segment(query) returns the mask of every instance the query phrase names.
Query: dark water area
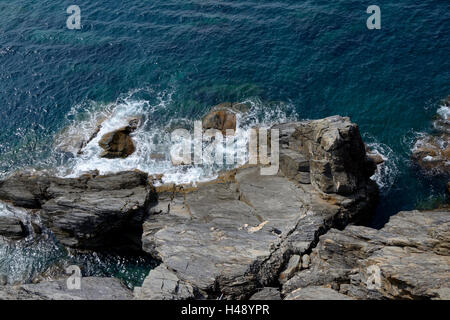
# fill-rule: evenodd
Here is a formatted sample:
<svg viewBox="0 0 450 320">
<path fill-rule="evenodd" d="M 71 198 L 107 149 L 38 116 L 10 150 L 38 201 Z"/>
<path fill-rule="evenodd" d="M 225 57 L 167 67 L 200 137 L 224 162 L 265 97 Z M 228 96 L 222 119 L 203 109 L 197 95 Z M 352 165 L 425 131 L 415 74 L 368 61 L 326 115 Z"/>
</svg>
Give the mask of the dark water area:
<svg viewBox="0 0 450 320">
<path fill-rule="evenodd" d="M 372 226 L 381 227 L 394 213 L 427 205 L 444 196 L 445 181 L 420 175 L 410 162 L 411 149 L 418 133 L 429 131 L 440 100 L 450 94 L 450 2 L 446 0 L 379 0 L 375 3 L 381 8 L 382 30 L 368 30 L 366 8 L 373 2 L 350 0 L 333 1 L 267 0 L 225 1 L 214 0 L 94 1 L 83 0 L 67 1 L 0 0 L 0 160 L 0 174 L 4 175 L 23 167 L 50 168 L 67 164 L 54 148 L 55 135 L 63 129 L 83 118 L 86 113 L 99 112 L 109 105 L 125 102 L 126 108 L 135 108 L 138 101 L 140 112 L 147 114 L 152 124 L 147 128 L 148 134 L 174 119 L 197 120 L 213 105 L 226 101 L 257 101 L 261 118 L 274 112 L 274 106 L 290 119 L 313 119 L 336 115 L 348 116 L 359 125 L 364 141 L 388 158 L 385 167 L 377 178 L 381 188 L 381 199 Z M 70 30 L 66 28 L 67 7 L 75 2 L 81 9 L 81 30 Z M 83 158 L 76 161 L 78 167 L 92 169 L 106 164 Z M 117 163 L 116 167 L 132 169 L 138 162 Z M 107 162 L 108 167 L 116 166 L 115 162 Z"/>
</svg>

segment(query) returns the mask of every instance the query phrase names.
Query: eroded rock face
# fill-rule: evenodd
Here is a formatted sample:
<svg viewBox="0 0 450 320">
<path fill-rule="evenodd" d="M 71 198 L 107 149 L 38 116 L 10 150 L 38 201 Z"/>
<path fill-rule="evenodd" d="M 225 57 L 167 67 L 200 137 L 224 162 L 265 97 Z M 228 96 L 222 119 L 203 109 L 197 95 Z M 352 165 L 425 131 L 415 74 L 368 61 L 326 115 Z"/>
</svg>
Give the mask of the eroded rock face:
<svg viewBox="0 0 450 320">
<path fill-rule="evenodd" d="M 135 131 L 138 127 L 141 121 L 139 118 L 134 118 L 129 120 L 129 124 L 126 126 L 115 131 L 103 135 L 98 144 L 105 150 L 100 154 L 100 157 L 109 158 L 125 158 L 134 153 L 135 151 L 135 146 L 131 137 L 130 138 L 130 134 Z"/>
<path fill-rule="evenodd" d="M 424 134 L 418 139 L 413 148 L 411 157 L 414 162 L 424 171 L 429 174 L 438 175 L 450 175 L 450 121 L 449 117 L 450 113 L 450 96 L 443 100 L 433 123 L 434 131 L 432 134 Z"/>
<path fill-rule="evenodd" d="M 304 183 L 308 181 L 303 173 L 310 172 L 310 182 L 320 191 L 331 194 L 350 195 L 366 185 L 376 169 L 375 163 L 366 156 L 365 147 L 360 135 L 358 126 L 345 117 L 336 116 L 318 120 L 298 122 L 299 123 L 274 126 L 281 130 L 281 137 L 282 148 L 280 154 L 282 169 L 287 176 Z M 284 165 L 286 162 L 290 166 Z"/>
<path fill-rule="evenodd" d="M 343 231 L 332 230 L 320 237 L 320 241 L 311 254 L 311 266 L 307 269 L 299 272 L 283 286 L 283 293 L 288 297 L 296 296 L 296 290 L 320 286 L 327 286 L 342 294 L 359 299 L 450 299 L 450 287 L 449 281 L 450 269 L 450 212 L 446 210 L 419 212 L 421 211 L 401 212 L 391 218 L 389 223 L 380 231 L 364 227 L 350 226 Z"/>
<path fill-rule="evenodd" d="M 106 278 L 86 277 L 81 279 L 81 290 L 68 290 L 66 280 L 46 281 L 35 284 L 26 284 L 14 286 L 0 286 L 0 300 L 129 300 L 133 299 L 132 292 L 127 288 L 117 278 Z"/>
<path fill-rule="evenodd" d="M 139 236 L 140 224 L 146 212 L 153 190 L 149 184 L 145 173 L 133 171 L 103 176 L 85 175 L 78 178 L 64 179 L 41 174 L 17 174 L 0 183 L 0 200 L 9 201 L 18 206 L 38 209 L 44 225 L 52 231 L 60 242 L 66 246 L 78 248 L 93 248 L 105 246 L 118 240 L 128 242 Z M 137 246 L 141 242 L 137 239 Z"/>
<path fill-rule="evenodd" d="M 164 286 L 157 296 L 183 300 L 191 297 L 237 299 L 248 298 L 260 289 L 278 283 L 279 276 L 293 255 L 303 256 L 317 243 L 318 237 L 332 227 L 341 227 L 356 219 L 370 215 L 378 189 L 370 179 L 371 162 L 366 159 L 364 147 L 356 127 L 347 118 L 333 117 L 320 121 L 309 121 L 280 125 L 281 155 L 287 158 L 280 163 L 280 174 L 276 176 L 261 176 L 259 167 L 250 167 L 238 169 L 224 179 L 194 187 L 184 186 L 163 186 L 157 188 L 158 202 L 151 210 L 151 214 L 145 222 L 142 240 L 144 250 L 160 261 L 162 270 L 170 270 L 170 282 L 192 288 L 192 295 L 177 295 L 172 286 Z M 331 170 L 327 187 L 319 182 L 319 177 L 313 175 L 309 181 L 305 178 L 313 174 L 312 161 L 328 163 Z M 151 272 L 144 283 L 140 292 L 151 292 L 161 278 L 159 273 Z M 284 274 L 289 278 L 301 262 L 298 258 L 293 270 Z"/>
</svg>

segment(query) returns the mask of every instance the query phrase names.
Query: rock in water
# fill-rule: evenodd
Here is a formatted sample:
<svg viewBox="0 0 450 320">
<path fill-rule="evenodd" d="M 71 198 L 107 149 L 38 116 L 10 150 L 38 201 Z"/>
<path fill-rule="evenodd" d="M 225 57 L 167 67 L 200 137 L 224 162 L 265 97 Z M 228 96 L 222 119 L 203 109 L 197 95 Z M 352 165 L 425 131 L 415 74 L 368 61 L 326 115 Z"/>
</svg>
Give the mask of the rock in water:
<svg viewBox="0 0 450 320">
<path fill-rule="evenodd" d="M 211 129 L 216 129 L 222 132 L 223 135 L 225 135 L 227 129 L 236 130 L 236 113 L 243 112 L 246 110 L 246 106 L 244 104 L 236 103 L 223 103 L 214 107 L 204 118 L 202 124 L 204 130 Z"/>
<path fill-rule="evenodd" d="M 432 134 L 424 134 L 418 139 L 413 148 L 411 158 L 422 170 L 429 174 L 450 176 L 450 121 L 449 117 L 450 99 L 450 95 L 446 100 L 442 101 L 441 106 L 438 110 L 436 118 L 433 123 L 433 126 L 436 132 Z"/>
<path fill-rule="evenodd" d="M 345 226 L 350 221 L 369 216 L 376 199 L 377 189 L 375 183 L 369 179 L 372 168 L 365 155 L 365 150 L 356 126 L 346 118 L 334 117 L 319 121 L 309 121 L 280 125 L 281 152 L 292 159 L 286 159 L 287 169 L 282 166 L 280 176 L 261 176 L 259 167 L 248 167 L 235 170 L 227 178 L 196 186 L 157 186 L 158 203 L 153 207 L 143 226 L 142 244 L 144 250 L 162 263 L 160 267 L 164 272 L 164 277 L 158 272 L 150 272 L 141 289 L 136 293 L 137 297 L 153 298 L 157 295 L 141 294 L 154 292 L 158 286 L 157 296 L 185 300 L 191 291 L 196 298 L 208 298 L 241 299 L 248 298 L 262 288 L 278 281 L 280 273 L 292 255 L 303 256 L 316 244 L 319 236 L 333 226 Z M 330 168 L 330 175 L 324 184 L 319 183 L 320 178 L 315 171 L 311 178 L 314 183 L 304 184 L 295 179 L 299 172 L 313 173 L 312 161 L 320 162 Z M 180 294 L 174 289 L 174 283 L 189 289 Z M 296 265 L 289 273 L 294 272 L 301 262 L 298 258 L 291 262 Z M 171 285 L 161 285 L 161 279 L 170 280 Z"/>
<path fill-rule="evenodd" d="M 137 300 L 175 300 L 173 299 L 184 300 L 195 298 L 192 286 L 179 280 L 176 274 L 169 270 L 163 265 L 162 265 L 150 271 L 150 276 L 146 278 L 142 286 L 134 288 L 134 294 Z"/>
<path fill-rule="evenodd" d="M 135 146 L 132 139 L 129 135 L 133 132 L 138 128 L 140 121 L 137 117 L 130 120 L 128 125 L 115 131 L 103 135 L 98 144 L 105 150 L 100 154 L 101 157 L 108 158 L 125 158 L 127 157 L 135 152 Z"/>
<path fill-rule="evenodd" d="M 379 231 L 365 227 L 357 226 L 349 226 L 343 231 L 333 229 L 321 237 L 317 247 L 312 250 L 310 268 L 299 272 L 283 286 L 283 293 L 289 297 L 296 294 L 297 289 L 324 286 L 335 288 L 341 293 L 354 298 L 365 299 L 450 299 L 450 284 L 449 280 L 450 268 L 450 213 L 447 209 L 436 211 L 421 211 L 401 212 L 391 218 L 389 223 Z"/>
</svg>

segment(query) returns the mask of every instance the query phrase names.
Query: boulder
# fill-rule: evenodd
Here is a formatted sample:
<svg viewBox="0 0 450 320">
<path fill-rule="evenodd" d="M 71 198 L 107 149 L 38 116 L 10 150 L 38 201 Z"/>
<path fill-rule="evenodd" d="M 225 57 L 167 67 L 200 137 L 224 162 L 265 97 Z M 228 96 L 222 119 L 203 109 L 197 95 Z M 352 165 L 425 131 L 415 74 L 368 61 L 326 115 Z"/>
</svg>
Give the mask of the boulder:
<svg viewBox="0 0 450 320">
<path fill-rule="evenodd" d="M 245 105 L 238 103 L 223 103 L 214 107 L 204 118 L 202 124 L 204 130 L 211 129 L 216 129 L 222 132 L 223 135 L 226 135 L 226 129 L 236 130 L 236 114 L 245 111 Z"/>
<path fill-rule="evenodd" d="M 100 155 L 100 157 L 109 158 L 125 158 L 134 153 L 135 147 L 132 139 L 129 135 L 137 129 L 140 123 L 140 118 L 131 118 L 128 125 L 115 131 L 106 134 L 99 140 L 99 144 L 104 150 Z"/>
<path fill-rule="evenodd" d="M 283 294 L 289 297 L 296 294 L 296 290 L 302 290 L 319 286 L 330 287 L 348 296 L 359 299 L 450 299 L 450 286 L 448 280 L 450 272 L 450 213 L 447 209 L 436 211 L 422 211 L 401 212 L 391 218 L 388 224 L 380 230 L 359 226 L 349 226 L 343 231 L 333 229 L 321 236 L 318 244 L 313 250 L 311 256 L 311 265 L 309 269 L 300 271 L 283 286 Z"/>
<path fill-rule="evenodd" d="M 279 279 L 279 283 L 283 283 L 290 279 L 301 266 L 301 257 L 298 255 L 293 255 L 289 260 L 289 261 L 284 271 L 280 274 Z"/>
<path fill-rule="evenodd" d="M 68 290 L 66 280 L 46 281 L 35 284 L 26 284 L 14 286 L 0 286 L 0 300 L 129 300 L 133 299 L 132 292 L 121 283 L 121 281 L 115 278 L 105 278 L 87 277 L 81 279 L 81 290 Z"/>
</svg>

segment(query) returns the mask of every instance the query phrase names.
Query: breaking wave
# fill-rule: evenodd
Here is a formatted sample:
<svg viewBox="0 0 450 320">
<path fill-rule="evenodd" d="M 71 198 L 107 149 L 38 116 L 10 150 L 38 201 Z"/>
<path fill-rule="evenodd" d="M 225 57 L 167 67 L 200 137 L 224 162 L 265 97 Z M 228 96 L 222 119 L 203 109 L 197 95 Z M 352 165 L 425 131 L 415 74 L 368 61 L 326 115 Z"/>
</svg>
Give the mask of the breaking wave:
<svg viewBox="0 0 450 320">
<path fill-rule="evenodd" d="M 370 178 L 377 183 L 382 193 L 389 191 L 394 184 L 400 172 L 398 163 L 399 161 L 398 156 L 394 152 L 388 145 L 378 142 L 371 136 L 365 135 L 365 140 L 370 141 L 367 145 L 373 155 L 381 156 L 384 162 L 378 165 L 375 174 Z"/>
<path fill-rule="evenodd" d="M 172 145 L 171 134 L 173 130 L 181 128 L 186 129 L 193 134 L 194 121 L 199 119 L 189 119 L 177 111 L 172 100 L 173 92 L 164 92 L 154 95 L 150 98 L 148 89 L 140 89 L 129 93 L 123 98 L 118 99 L 115 103 L 101 104 L 90 102 L 87 107 L 83 105 L 74 107 L 67 117 L 69 124 L 55 139 L 55 154 L 59 154 L 64 160 L 57 170 L 57 175 L 65 177 L 75 177 L 90 171 L 97 170 L 102 174 L 136 169 L 150 174 L 163 174 L 163 182 L 180 184 L 204 181 L 215 178 L 220 170 L 233 168 L 226 165 L 209 164 L 208 152 L 203 153 L 202 165 L 177 166 L 172 164 L 170 157 L 170 149 Z M 225 148 L 225 142 L 222 146 L 225 158 L 229 152 L 236 159 L 234 166 L 246 163 L 246 149 L 249 136 L 248 129 L 255 127 L 269 127 L 276 123 L 297 120 L 298 117 L 293 106 L 286 103 L 265 103 L 257 98 L 251 98 L 241 102 L 246 105 L 248 110 L 237 115 L 236 141 Z M 107 159 L 99 156 L 102 150 L 98 142 L 104 134 L 126 126 L 129 118 L 140 117 L 142 124 L 131 136 L 136 146 L 135 153 L 123 159 Z M 139 98 L 146 95 L 145 99 Z M 202 147 L 205 151 L 206 145 Z"/>
</svg>

